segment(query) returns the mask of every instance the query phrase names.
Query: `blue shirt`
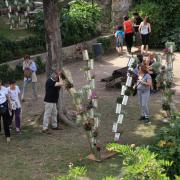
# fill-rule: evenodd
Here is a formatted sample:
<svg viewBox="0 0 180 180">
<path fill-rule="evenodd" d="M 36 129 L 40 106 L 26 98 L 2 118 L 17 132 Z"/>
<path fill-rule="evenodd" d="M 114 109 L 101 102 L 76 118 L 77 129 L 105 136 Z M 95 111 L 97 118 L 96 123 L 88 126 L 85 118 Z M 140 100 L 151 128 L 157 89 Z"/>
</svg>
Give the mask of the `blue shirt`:
<svg viewBox="0 0 180 180">
<path fill-rule="evenodd" d="M 30 64 L 30 68 L 32 72 L 36 72 L 37 70 L 37 68 L 35 62 L 34 61 Z"/>
<path fill-rule="evenodd" d="M 116 33 L 116 38 L 120 37 L 120 38 L 124 39 L 124 32 L 121 30 L 117 30 Z"/>
</svg>

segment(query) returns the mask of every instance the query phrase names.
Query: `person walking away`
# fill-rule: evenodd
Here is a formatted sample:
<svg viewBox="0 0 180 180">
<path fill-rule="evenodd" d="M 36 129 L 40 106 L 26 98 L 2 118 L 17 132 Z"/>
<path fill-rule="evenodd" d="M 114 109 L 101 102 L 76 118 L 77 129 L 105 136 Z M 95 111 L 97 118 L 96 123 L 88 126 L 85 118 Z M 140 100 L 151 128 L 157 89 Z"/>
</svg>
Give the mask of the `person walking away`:
<svg viewBox="0 0 180 180">
<path fill-rule="evenodd" d="M 142 21 L 139 27 L 139 31 L 141 35 L 142 42 L 141 51 L 142 55 L 143 54 L 145 49 L 147 55 L 148 52 L 149 44 L 149 36 L 151 32 L 151 26 L 149 22 L 148 23 L 148 18 L 149 17 L 145 16 L 143 22 Z"/>
<path fill-rule="evenodd" d="M 15 81 L 13 80 L 14 81 L 10 81 L 10 86 L 8 88 L 9 95 L 10 97 L 11 105 L 12 109 L 11 120 L 10 124 L 12 124 L 12 121 L 15 114 L 15 118 L 16 132 L 19 133 L 20 131 L 20 123 L 21 107 L 20 100 L 19 95 L 20 97 L 20 91 L 19 86 L 17 86 Z"/>
<path fill-rule="evenodd" d="M 8 144 L 10 141 L 10 129 L 9 127 L 10 121 L 9 108 L 11 111 L 10 101 L 8 93 L 8 89 L 2 85 L 2 81 L 0 79 L 0 117 L 2 116 L 4 131 L 7 142 Z"/>
<path fill-rule="evenodd" d="M 133 24 L 135 36 L 135 45 L 138 49 L 139 53 L 141 50 L 141 36 L 139 32 L 139 26 L 143 20 L 141 16 L 140 17 L 139 13 L 135 12 L 134 14 L 133 12 L 134 20 L 134 24 Z"/>
<path fill-rule="evenodd" d="M 52 130 L 58 130 L 57 117 L 57 105 L 59 97 L 59 93 L 60 89 L 63 85 L 63 82 L 60 76 L 57 72 L 53 72 L 50 78 L 47 79 L 45 87 L 45 97 L 44 99 L 45 109 L 43 121 L 43 128 L 42 132 L 47 134 L 50 133 L 48 128 L 49 124 L 49 120 L 51 119 Z"/>
<path fill-rule="evenodd" d="M 122 26 L 118 26 L 117 29 L 116 34 L 115 32 L 116 42 L 116 49 L 119 55 L 123 53 L 123 46 L 124 38 L 124 34 Z"/>
<path fill-rule="evenodd" d="M 23 64 L 24 78 L 24 82 L 22 94 L 21 99 L 23 101 L 25 101 L 25 96 L 27 92 L 27 87 L 29 83 L 32 83 L 32 87 L 33 97 L 35 99 L 37 99 L 36 87 L 37 79 L 36 73 L 37 69 L 36 65 L 34 61 L 30 60 L 30 56 L 29 55 L 25 55 Z"/>
<path fill-rule="evenodd" d="M 149 114 L 150 116 L 148 104 L 149 102 L 150 93 L 150 89 L 152 85 L 152 81 L 151 77 L 148 73 L 146 69 L 146 67 L 145 65 L 141 65 L 139 68 L 139 72 L 137 84 L 137 91 L 140 107 L 141 116 L 139 120 L 142 120 L 146 123 L 144 124 L 148 124 L 150 123 Z"/>
<path fill-rule="evenodd" d="M 125 36 L 125 40 L 127 48 L 127 50 L 130 54 L 131 53 L 131 49 L 133 45 L 133 24 L 131 20 L 130 21 L 127 15 L 126 17 L 125 15 L 123 24 Z"/>
</svg>

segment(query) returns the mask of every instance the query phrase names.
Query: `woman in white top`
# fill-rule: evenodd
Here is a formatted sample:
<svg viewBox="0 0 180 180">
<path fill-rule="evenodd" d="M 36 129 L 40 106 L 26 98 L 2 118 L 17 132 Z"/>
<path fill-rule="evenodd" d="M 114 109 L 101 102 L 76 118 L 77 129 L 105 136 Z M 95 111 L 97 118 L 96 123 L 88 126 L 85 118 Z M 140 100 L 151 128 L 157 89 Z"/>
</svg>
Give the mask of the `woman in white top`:
<svg viewBox="0 0 180 180">
<path fill-rule="evenodd" d="M 145 16 L 143 22 L 142 21 L 139 27 L 139 33 L 140 31 L 142 41 L 141 52 L 142 53 L 143 53 L 145 48 L 146 51 L 146 55 L 148 51 L 149 37 L 150 32 L 151 34 L 151 26 L 149 22 L 148 24 L 148 18 L 149 17 Z"/>
<path fill-rule="evenodd" d="M 10 98 L 12 110 L 11 120 L 10 124 L 11 124 L 15 113 L 15 118 L 16 132 L 19 133 L 20 131 L 20 118 L 21 110 L 20 97 L 19 99 L 20 94 L 20 90 L 18 86 L 17 86 L 15 81 L 11 81 L 10 84 L 9 88 L 8 86 L 8 91 Z"/>
<path fill-rule="evenodd" d="M 7 143 L 11 142 L 10 141 L 10 133 L 9 124 L 10 120 L 9 116 L 10 118 L 9 113 L 9 107 L 11 110 L 11 107 L 7 105 L 9 104 L 10 106 L 10 98 L 9 100 L 8 89 L 6 87 L 2 86 L 2 82 L 0 79 L 0 116 L 2 116 L 3 122 L 3 124 L 5 136 L 7 139 Z"/>
<path fill-rule="evenodd" d="M 27 87 L 29 83 L 32 83 L 32 90 L 34 99 L 37 99 L 37 95 L 36 88 L 37 78 L 36 74 L 37 68 L 35 62 L 31 60 L 29 55 L 25 55 L 24 58 L 23 66 L 24 76 L 24 82 L 23 87 L 22 94 L 21 98 L 22 102 L 25 101 L 25 96 L 27 92 Z"/>
</svg>

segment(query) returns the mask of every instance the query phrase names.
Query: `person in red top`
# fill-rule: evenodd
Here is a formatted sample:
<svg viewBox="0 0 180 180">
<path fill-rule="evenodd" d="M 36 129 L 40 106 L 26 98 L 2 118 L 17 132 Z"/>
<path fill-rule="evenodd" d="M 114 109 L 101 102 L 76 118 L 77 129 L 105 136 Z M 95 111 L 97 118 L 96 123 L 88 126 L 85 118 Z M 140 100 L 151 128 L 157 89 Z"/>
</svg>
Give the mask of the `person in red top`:
<svg viewBox="0 0 180 180">
<path fill-rule="evenodd" d="M 125 40 L 128 52 L 131 53 L 131 49 L 133 45 L 133 24 L 131 20 L 129 20 L 128 16 L 124 16 L 124 24 L 123 22 L 125 36 Z"/>
</svg>

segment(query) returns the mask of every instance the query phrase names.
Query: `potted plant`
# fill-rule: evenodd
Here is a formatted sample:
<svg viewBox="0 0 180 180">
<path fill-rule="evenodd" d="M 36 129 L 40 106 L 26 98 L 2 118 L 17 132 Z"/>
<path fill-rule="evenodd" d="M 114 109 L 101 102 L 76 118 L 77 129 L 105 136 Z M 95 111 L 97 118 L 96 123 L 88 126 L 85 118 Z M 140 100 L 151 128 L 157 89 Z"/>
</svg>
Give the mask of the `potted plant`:
<svg viewBox="0 0 180 180">
<path fill-rule="evenodd" d="M 123 85 L 121 89 L 121 95 L 125 95 L 124 94 L 127 88 L 127 86 Z"/>
<path fill-rule="evenodd" d="M 86 60 L 90 60 L 89 59 L 88 51 L 87 50 L 83 50 L 82 52 L 83 58 L 83 60 L 88 61 Z"/>
<path fill-rule="evenodd" d="M 127 88 L 124 93 L 125 96 L 130 96 L 131 95 L 131 91 L 130 88 Z"/>
<path fill-rule="evenodd" d="M 88 66 L 91 70 L 94 69 L 94 61 L 95 60 L 91 59 L 87 61 L 88 65 Z"/>
<path fill-rule="evenodd" d="M 162 109 L 166 111 L 170 111 L 170 109 L 171 109 L 169 104 L 167 102 L 162 104 Z"/>
<path fill-rule="evenodd" d="M 132 83 L 132 77 L 130 76 L 128 76 L 126 82 L 126 86 L 131 87 Z"/>
<path fill-rule="evenodd" d="M 117 104 L 121 104 L 123 99 L 123 96 L 119 96 L 117 99 Z"/>
<path fill-rule="evenodd" d="M 92 130 L 92 126 L 90 122 L 88 120 L 85 124 L 84 122 L 84 129 L 87 131 L 91 131 Z"/>
</svg>

